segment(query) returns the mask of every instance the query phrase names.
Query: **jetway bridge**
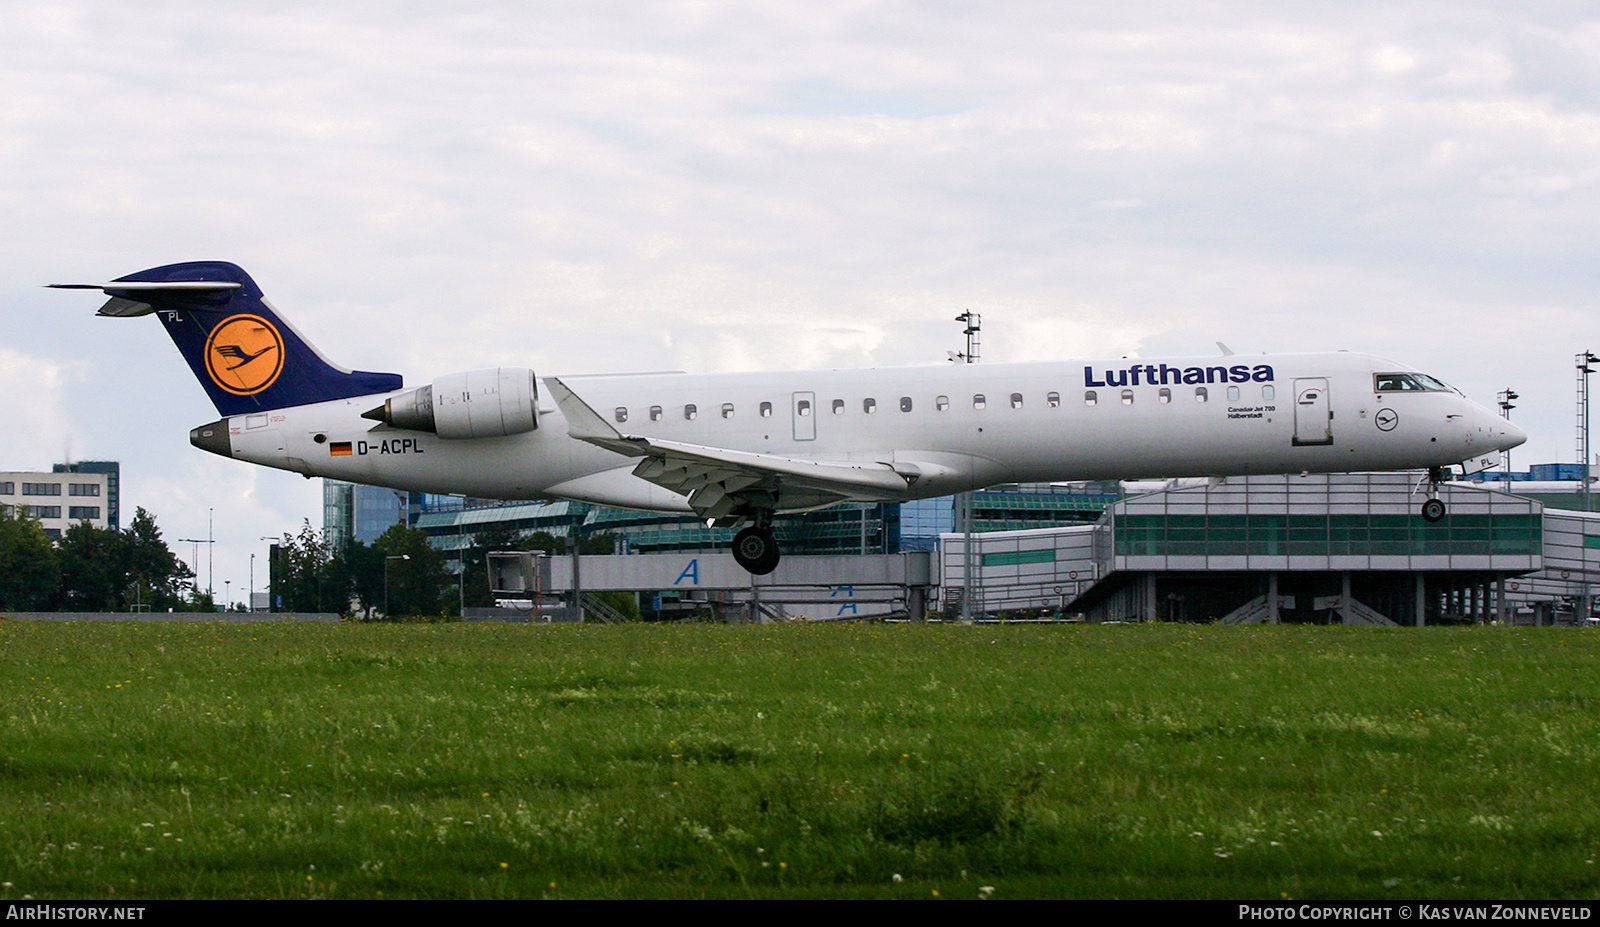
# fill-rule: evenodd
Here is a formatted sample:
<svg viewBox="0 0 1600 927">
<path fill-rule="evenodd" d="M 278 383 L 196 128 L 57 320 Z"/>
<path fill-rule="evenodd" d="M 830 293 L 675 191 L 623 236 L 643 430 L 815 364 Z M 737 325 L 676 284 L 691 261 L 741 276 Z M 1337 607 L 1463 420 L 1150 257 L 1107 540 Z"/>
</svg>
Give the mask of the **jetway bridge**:
<svg viewBox="0 0 1600 927">
<path fill-rule="evenodd" d="M 755 578 L 724 552 L 551 556 L 530 552 L 493 552 L 488 557 L 492 590 L 498 596 L 537 602 L 571 601 L 574 588 L 583 594 L 605 591 L 644 593 L 652 598 L 643 604 L 666 616 L 709 612 L 725 620 L 763 620 L 779 618 L 840 619 L 910 615 L 920 618 L 926 612 L 937 578 L 938 556 L 932 552 L 855 556 L 785 556 L 773 573 Z"/>
</svg>

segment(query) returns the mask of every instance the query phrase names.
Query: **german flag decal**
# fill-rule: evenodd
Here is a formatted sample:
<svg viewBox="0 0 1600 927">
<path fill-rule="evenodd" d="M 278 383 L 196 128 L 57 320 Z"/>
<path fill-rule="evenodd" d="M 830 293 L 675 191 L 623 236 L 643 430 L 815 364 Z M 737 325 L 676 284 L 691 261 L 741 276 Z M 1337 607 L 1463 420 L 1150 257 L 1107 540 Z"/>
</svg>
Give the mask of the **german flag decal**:
<svg viewBox="0 0 1600 927">
<path fill-rule="evenodd" d="M 352 456 L 352 442 L 334 442 L 330 444 L 330 455 L 335 457 Z"/>
</svg>

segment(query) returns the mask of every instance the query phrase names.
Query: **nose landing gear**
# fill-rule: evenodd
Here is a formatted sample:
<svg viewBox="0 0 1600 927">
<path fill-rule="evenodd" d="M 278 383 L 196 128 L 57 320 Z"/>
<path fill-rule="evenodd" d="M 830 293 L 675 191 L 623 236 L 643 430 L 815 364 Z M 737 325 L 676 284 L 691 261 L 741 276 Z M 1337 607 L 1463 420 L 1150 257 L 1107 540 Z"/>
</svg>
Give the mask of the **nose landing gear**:
<svg viewBox="0 0 1600 927">
<path fill-rule="evenodd" d="M 1439 467 L 1431 467 L 1426 478 L 1428 482 L 1428 498 L 1423 502 L 1420 512 L 1422 518 L 1429 523 L 1436 523 L 1444 519 L 1447 513 L 1447 505 L 1438 498 L 1439 485 L 1447 480 L 1449 476 L 1448 471 Z"/>
</svg>

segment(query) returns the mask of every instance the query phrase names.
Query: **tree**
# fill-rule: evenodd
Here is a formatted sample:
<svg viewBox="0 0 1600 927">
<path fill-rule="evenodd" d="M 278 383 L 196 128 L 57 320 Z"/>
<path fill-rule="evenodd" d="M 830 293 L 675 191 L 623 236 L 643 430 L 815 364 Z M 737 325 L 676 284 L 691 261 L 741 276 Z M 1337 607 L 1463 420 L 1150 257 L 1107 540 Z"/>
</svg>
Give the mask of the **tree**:
<svg viewBox="0 0 1600 927">
<path fill-rule="evenodd" d="M 290 611 L 327 612 L 345 613 L 349 607 L 349 584 L 336 568 L 324 537 L 312 528 L 307 518 L 298 536 L 285 535 L 279 545 L 273 580 L 273 593 L 280 598 L 282 609 Z"/>
<path fill-rule="evenodd" d="M 60 568 L 56 552 L 49 538 L 35 519 L 11 516 L 9 506 L 0 506 L 0 609 L 26 611 L 48 608 L 55 596 L 60 579 Z"/>
<path fill-rule="evenodd" d="M 374 609 L 381 608 L 383 603 L 384 558 L 374 549 L 359 541 L 352 541 L 336 553 L 329 567 L 329 584 L 339 589 L 344 598 L 342 613 L 349 613 L 352 601 L 358 606 L 363 620 L 372 620 Z"/>
<path fill-rule="evenodd" d="M 384 595 L 385 618 L 440 614 L 441 591 L 450 582 L 444 571 L 442 554 L 430 545 L 426 533 L 398 523 L 390 528 L 373 544 L 372 551 L 387 568 Z"/>
<path fill-rule="evenodd" d="M 57 549 L 61 565 L 61 584 L 56 604 L 62 611 L 121 611 L 125 609 L 125 593 L 129 591 L 128 546 L 120 532 L 95 526 L 85 521 L 72 526 L 63 534 Z"/>
<path fill-rule="evenodd" d="M 193 572 L 177 558 L 164 542 L 153 515 L 139 506 L 129 526 L 123 533 L 125 566 L 134 587 L 133 600 L 159 611 L 185 608 L 185 589 L 193 578 Z"/>
<path fill-rule="evenodd" d="M 81 522 L 67 529 L 56 548 L 62 576 L 56 601 L 59 608 L 78 611 L 124 611 L 135 605 L 159 610 L 187 608 L 185 590 L 193 574 L 167 547 L 153 516 L 140 506 L 128 528 L 122 532 Z"/>
</svg>

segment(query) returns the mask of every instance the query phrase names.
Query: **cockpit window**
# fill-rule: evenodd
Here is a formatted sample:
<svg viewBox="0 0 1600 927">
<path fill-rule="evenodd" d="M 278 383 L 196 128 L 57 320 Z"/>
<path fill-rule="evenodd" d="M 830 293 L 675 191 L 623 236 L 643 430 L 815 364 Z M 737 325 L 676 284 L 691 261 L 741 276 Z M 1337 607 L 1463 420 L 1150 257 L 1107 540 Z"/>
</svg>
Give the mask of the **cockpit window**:
<svg viewBox="0 0 1600 927">
<path fill-rule="evenodd" d="M 1377 373 L 1375 377 L 1375 389 L 1379 392 L 1418 391 L 1452 391 L 1449 386 L 1430 376 L 1419 373 Z"/>
</svg>

